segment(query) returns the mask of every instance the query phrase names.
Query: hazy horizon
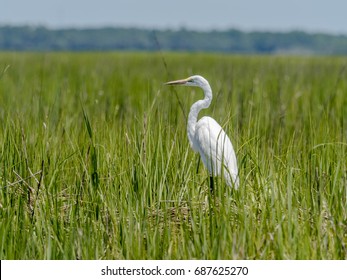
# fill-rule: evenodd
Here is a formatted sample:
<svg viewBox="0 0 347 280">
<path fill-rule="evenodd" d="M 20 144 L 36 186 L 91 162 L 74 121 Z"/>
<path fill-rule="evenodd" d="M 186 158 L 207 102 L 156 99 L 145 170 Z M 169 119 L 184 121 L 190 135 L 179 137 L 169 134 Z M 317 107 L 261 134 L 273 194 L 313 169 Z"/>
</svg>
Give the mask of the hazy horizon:
<svg viewBox="0 0 347 280">
<path fill-rule="evenodd" d="M 50 29 L 115 27 L 130 27 L 161 30 L 170 29 L 175 30 L 183 28 L 190 30 L 204 31 L 236 29 L 247 32 L 254 31 L 280 32 L 299 31 L 311 33 L 326 33 L 338 35 L 347 35 L 347 18 L 345 14 L 347 7 L 347 1 L 339 0 L 324 1 L 302 0 L 285 1 L 265 0 L 260 2 L 248 0 L 221 0 L 191 1 L 178 0 L 174 2 L 157 0 L 138 1 L 134 0 L 102 0 L 98 1 L 68 0 L 57 1 L 49 0 L 34 0 L 26 2 L 18 0 L 3 0 L 4 3 L 0 11 L 0 25 L 19 26 L 23 25 L 36 26 L 43 26 Z"/>
</svg>

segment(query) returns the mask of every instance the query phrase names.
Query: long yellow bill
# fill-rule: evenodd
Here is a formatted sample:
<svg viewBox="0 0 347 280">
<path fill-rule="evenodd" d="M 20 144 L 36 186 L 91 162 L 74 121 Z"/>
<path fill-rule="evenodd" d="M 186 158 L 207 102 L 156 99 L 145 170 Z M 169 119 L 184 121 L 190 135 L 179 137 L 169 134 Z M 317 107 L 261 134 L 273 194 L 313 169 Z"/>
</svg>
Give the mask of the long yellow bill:
<svg viewBox="0 0 347 280">
<path fill-rule="evenodd" d="M 187 83 L 188 79 L 182 79 L 180 80 L 170 81 L 164 84 L 167 85 L 181 85 Z"/>
</svg>

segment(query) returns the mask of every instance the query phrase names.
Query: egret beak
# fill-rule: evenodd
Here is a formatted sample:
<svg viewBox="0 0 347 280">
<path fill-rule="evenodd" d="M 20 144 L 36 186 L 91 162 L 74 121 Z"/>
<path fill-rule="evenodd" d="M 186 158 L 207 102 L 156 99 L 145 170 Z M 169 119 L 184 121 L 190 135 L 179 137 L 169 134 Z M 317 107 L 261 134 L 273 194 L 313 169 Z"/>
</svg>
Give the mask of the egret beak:
<svg viewBox="0 0 347 280">
<path fill-rule="evenodd" d="M 188 79 L 183 79 L 179 80 L 172 81 L 165 83 L 165 85 L 183 85 L 187 83 Z"/>
</svg>

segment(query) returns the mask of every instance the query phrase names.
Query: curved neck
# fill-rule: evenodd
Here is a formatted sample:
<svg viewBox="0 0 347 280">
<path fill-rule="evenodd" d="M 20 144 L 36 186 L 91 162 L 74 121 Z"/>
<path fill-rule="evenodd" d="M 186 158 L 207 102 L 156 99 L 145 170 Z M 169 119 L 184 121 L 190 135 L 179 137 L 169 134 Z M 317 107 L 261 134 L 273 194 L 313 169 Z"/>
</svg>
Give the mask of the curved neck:
<svg viewBox="0 0 347 280">
<path fill-rule="evenodd" d="M 208 85 L 207 85 L 201 88 L 203 89 L 205 95 L 204 99 L 196 102 L 192 105 L 188 116 L 188 123 L 187 128 L 188 134 L 188 138 L 191 145 L 193 148 L 193 141 L 195 132 L 195 128 L 200 110 L 203 109 L 207 108 L 210 106 L 212 99 L 212 91 L 210 86 Z"/>
</svg>

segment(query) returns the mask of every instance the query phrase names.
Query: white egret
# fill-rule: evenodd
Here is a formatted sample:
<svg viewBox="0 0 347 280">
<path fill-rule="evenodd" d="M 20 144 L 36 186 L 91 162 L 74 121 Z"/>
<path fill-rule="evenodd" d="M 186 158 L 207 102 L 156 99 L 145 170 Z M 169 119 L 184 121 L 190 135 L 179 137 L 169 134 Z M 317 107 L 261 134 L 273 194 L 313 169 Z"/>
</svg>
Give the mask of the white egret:
<svg viewBox="0 0 347 280">
<path fill-rule="evenodd" d="M 213 118 L 206 116 L 202 117 L 198 122 L 198 115 L 201 109 L 205 109 L 210 106 L 212 99 L 212 90 L 207 80 L 201 76 L 195 75 L 185 79 L 168 82 L 165 85 L 179 85 L 200 87 L 204 92 L 205 98 L 198 101 L 193 104 L 189 112 L 187 128 L 189 142 L 193 150 L 200 153 L 201 158 L 205 166 L 208 170 L 210 174 L 210 187 L 213 192 L 213 176 L 220 175 L 224 175 L 225 180 L 228 185 L 235 188 L 238 188 L 239 184 L 237 162 L 235 153 L 231 141 L 222 128 Z"/>
</svg>

